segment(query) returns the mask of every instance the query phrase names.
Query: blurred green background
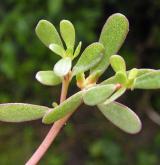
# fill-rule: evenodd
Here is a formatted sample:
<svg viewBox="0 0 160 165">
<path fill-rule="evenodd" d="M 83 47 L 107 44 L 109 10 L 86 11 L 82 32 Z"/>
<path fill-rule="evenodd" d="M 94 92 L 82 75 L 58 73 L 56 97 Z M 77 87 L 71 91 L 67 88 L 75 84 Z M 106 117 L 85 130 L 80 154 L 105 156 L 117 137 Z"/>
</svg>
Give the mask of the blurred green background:
<svg viewBox="0 0 160 165">
<path fill-rule="evenodd" d="M 115 12 L 120 12 L 128 17 L 130 24 L 130 31 L 125 43 L 119 53 L 124 57 L 128 64 L 128 69 L 135 67 L 149 67 L 157 69 L 160 68 L 160 0 L 136 0 L 132 1 L 126 0 L 83 0 L 79 1 L 73 0 L 0 0 L 0 103 L 11 102 L 25 102 L 50 106 L 53 101 L 58 101 L 60 93 L 60 86 L 56 87 L 47 87 L 40 84 L 34 79 L 36 71 L 52 69 L 54 64 L 59 58 L 46 48 L 38 39 L 35 34 L 34 28 L 40 19 L 46 19 L 54 23 L 58 29 L 60 19 L 69 19 L 75 25 L 77 36 L 77 41 L 83 41 L 83 49 L 92 42 L 97 41 L 102 27 L 108 17 Z M 99 111 L 96 111 L 96 107 L 90 108 L 83 105 L 79 110 L 79 112 L 74 115 L 58 137 L 39 165 L 160 165 L 160 120 L 158 114 L 160 111 L 160 105 L 159 90 L 151 91 L 144 91 L 136 90 L 133 92 L 128 92 L 118 100 L 127 105 L 134 110 L 140 117 L 143 124 L 143 129 L 138 135 L 129 135 L 123 132 L 107 121 Z M 0 165 L 22 165 L 31 155 L 45 136 L 50 127 L 42 124 L 40 121 L 28 122 L 21 124 L 0 123 Z M 73 82 L 70 87 L 69 95 L 73 93 L 77 90 Z M 113 73 L 110 67 L 103 77 L 107 77 Z"/>
</svg>

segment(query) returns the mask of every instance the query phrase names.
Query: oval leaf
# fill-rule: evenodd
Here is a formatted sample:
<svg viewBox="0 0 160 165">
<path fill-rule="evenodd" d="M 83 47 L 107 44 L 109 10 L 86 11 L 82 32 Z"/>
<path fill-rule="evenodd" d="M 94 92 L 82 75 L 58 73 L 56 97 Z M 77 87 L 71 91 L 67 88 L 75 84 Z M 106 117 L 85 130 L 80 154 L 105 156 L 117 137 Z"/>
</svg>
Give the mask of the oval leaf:
<svg viewBox="0 0 160 165">
<path fill-rule="evenodd" d="M 102 113 L 103 113 L 105 117 L 118 127 L 124 131 L 128 133 L 135 134 L 133 133 L 138 133 L 141 129 L 141 122 L 139 118 L 132 110 L 125 106 L 117 102 L 113 102 L 109 104 L 106 104 L 108 105 L 102 104 L 98 105 L 98 107 Z"/>
<path fill-rule="evenodd" d="M 61 78 L 56 75 L 53 71 L 39 71 L 38 73 L 37 71 L 36 78 L 40 83 L 41 83 L 45 85 L 53 86 L 56 85 L 60 84 L 62 82 Z"/>
<path fill-rule="evenodd" d="M 126 70 L 126 65 L 124 60 L 121 56 L 117 55 L 112 55 L 110 59 L 110 62 L 112 67 L 115 72 L 122 71 L 120 72 L 125 72 Z"/>
<path fill-rule="evenodd" d="M 134 83 L 133 88 L 144 89 L 159 89 L 160 87 L 160 71 L 153 71 L 155 72 L 151 72 L 143 75 L 135 79 Z"/>
<path fill-rule="evenodd" d="M 129 30 L 129 23 L 126 17 L 123 15 L 119 13 L 117 13 L 112 15 L 107 19 L 107 20 L 102 30 L 100 37 L 99 42 L 103 44 L 105 48 L 105 54 L 102 60 L 96 66 L 91 69 L 91 73 L 96 72 L 100 70 L 101 72 L 101 74 L 106 70 L 109 65 L 109 60 L 110 56 L 117 53 L 124 41 L 126 37 Z"/>
<path fill-rule="evenodd" d="M 46 113 L 44 117 L 43 118 L 42 122 L 46 124 L 50 124 L 54 122 L 67 115 L 67 114 L 72 112 L 76 110 L 82 102 L 82 92 L 79 92 L 70 97 L 66 100 L 63 102 L 58 106 L 53 109 L 50 109 L 50 111 Z"/>
<path fill-rule="evenodd" d="M 49 47 L 53 52 L 62 57 L 66 56 L 65 55 L 65 51 L 64 48 L 59 45 L 55 44 L 50 44 Z"/>
<path fill-rule="evenodd" d="M 0 121 L 11 122 L 21 122 L 34 120 L 42 118 L 44 115 L 49 109 L 48 107 L 36 105 L 31 104 L 17 103 L 7 103 L 5 104 L 0 104 Z"/>
<path fill-rule="evenodd" d="M 116 89 L 116 85 L 115 85 L 109 84 L 111 85 L 99 85 L 91 88 L 85 91 L 83 95 L 83 99 L 85 104 L 88 105 L 93 106 L 101 103 L 105 101 Z"/>
<path fill-rule="evenodd" d="M 125 87 L 121 87 L 121 88 L 117 90 L 114 94 L 105 101 L 104 104 L 108 104 L 114 101 L 119 98 L 119 97 L 125 93 L 126 89 Z"/>
<path fill-rule="evenodd" d="M 118 83 L 117 80 L 116 76 L 113 76 L 101 82 L 100 84 L 104 85 L 111 84 L 117 84 Z"/>
<path fill-rule="evenodd" d="M 138 69 L 136 77 L 139 77 L 145 74 L 150 73 L 155 71 L 157 70 L 152 69 L 148 69 L 142 68 L 144 69 Z"/>
<path fill-rule="evenodd" d="M 75 30 L 73 25 L 70 21 L 66 20 L 62 20 L 60 23 L 60 29 L 61 35 L 66 44 L 67 48 L 71 48 L 72 49 L 74 48 L 75 40 Z"/>
<path fill-rule="evenodd" d="M 73 71 L 73 75 L 80 74 L 78 73 L 84 72 L 88 70 L 97 64 L 102 59 L 103 55 L 104 48 L 103 45 L 97 42 L 95 43 L 94 43 L 88 46 L 83 52 L 76 65 L 74 66 Z"/>
<path fill-rule="evenodd" d="M 115 75 L 116 82 L 122 84 L 124 84 L 124 86 L 127 82 L 127 78 L 126 73 L 122 72 L 123 71 L 118 71 Z"/>
<path fill-rule="evenodd" d="M 48 48 L 51 43 L 57 44 L 63 47 L 63 45 L 60 37 L 56 29 L 53 24 L 46 20 L 40 20 L 37 25 L 35 30 L 37 35 L 42 42 L 43 42 Z"/>
<path fill-rule="evenodd" d="M 68 57 L 66 58 L 64 58 L 60 60 L 55 64 L 54 68 L 54 72 L 56 75 L 61 77 L 67 75 L 65 74 L 69 74 L 68 73 L 71 69 L 72 62 L 70 58 Z"/>
</svg>

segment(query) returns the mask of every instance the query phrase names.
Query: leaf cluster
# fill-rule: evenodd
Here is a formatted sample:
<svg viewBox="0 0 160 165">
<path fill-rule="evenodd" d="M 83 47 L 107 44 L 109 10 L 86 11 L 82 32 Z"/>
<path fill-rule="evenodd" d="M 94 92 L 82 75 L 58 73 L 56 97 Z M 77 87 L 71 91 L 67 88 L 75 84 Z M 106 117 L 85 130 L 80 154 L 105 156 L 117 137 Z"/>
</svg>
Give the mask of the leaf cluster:
<svg viewBox="0 0 160 165">
<path fill-rule="evenodd" d="M 140 69 L 134 68 L 130 70 L 126 71 L 126 63 L 122 56 L 117 54 L 125 39 L 129 30 L 129 23 L 126 17 L 120 13 L 116 13 L 109 17 L 103 27 L 100 36 L 99 41 L 93 43 L 88 46 L 81 52 L 82 41 L 80 41 L 76 46 L 76 34 L 74 26 L 69 20 L 61 20 L 59 27 L 60 34 L 53 24 L 46 20 L 40 20 L 37 25 L 35 30 L 38 37 L 46 47 L 48 47 L 52 52 L 60 57 L 60 58 L 51 70 L 41 71 L 37 72 L 36 78 L 42 85 L 55 86 L 62 83 L 62 81 L 68 76 L 70 82 L 75 76 L 76 80 L 76 83 L 80 90 L 60 104 L 50 108 L 42 106 L 29 104 L 17 103 L 0 104 L 0 121 L 17 122 L 28 121 L 42 118 L 42 122 L 46 124 L 52 123 L 62 118 L 71 112 L 73 112 L 83 103 L 89 106 L 96 106 L 102 113 L 105 117 L 118 127 L 128 133 L 136 133 L 140 131 L 141 127 L 141 122 L 137 115 L 129 108 L 115 101 L 127 90 L 142 89 L 156 89 L 160 88 L 160 71 L 152 69 Z M 102 82 L 97 83 L 99 78 L 105 71 L 110 64 L 115 73 L 112 77 L 108 78 Z M 73 62 L 78 56 L 79 58 L 73 67 Z"/>
</svg>

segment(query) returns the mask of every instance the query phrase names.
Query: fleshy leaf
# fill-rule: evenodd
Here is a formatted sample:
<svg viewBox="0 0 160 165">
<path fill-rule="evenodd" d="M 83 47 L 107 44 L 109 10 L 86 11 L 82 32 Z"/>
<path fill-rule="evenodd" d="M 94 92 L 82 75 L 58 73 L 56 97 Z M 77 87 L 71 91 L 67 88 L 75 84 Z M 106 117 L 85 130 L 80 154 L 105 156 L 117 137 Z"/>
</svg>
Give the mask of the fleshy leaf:
<svg viewBox="0 0 160 165">
<path fill-rule="evenodd" d="M 105 101 L 116 89 L 116 85 L 108 84 L 110 85 L 98 85 L 94 87 L 88 89 L 84 92 L 83 97 L 84 103 L 87 105 L 93 106 L 101 103 Z"/>
<path fill-rule="evenodd" d="M 48 107 L 36 105 L 31 104 L 17 103 L 7 103 L 5 104 L 0 104 L 0 121 L 11 122 L 21 122 L 34 120 L 42 118 L 44 115 L 49 109 Z"/>
<path fill-rule="evenodd" d="M 82 43 L 83 42 L 79 42 L 79 43 L 74 53 L 73 58 L 76 58 L 79 54 L 81 49 Z"/>
<path fill-rule="evenodd" d="M 97 64 L 102 59 L 103 55 L 104 48 L 102 44 L 97 42 L 96 42 L 92 44 L 87 47 L 83 52 L 76 65 L 74 66 L 73 71 L 73 75 L 80 74 L 78 73 L 84 72 L 88 70 Z"/>
<path fill-rule="evenodd" d="M 50 44 L 49 47 L 52 51 L 62 57 L 64 57 L 65 56 L 65 52 L 64 48 L 59 45 L 55 44 Z"/>
<path fill-rule="evenodd" d="M 121 104 L 117 102 L 113 102 L 109 104 L 106 104 L 108 105 L 102 104 L 98 105 L 98 107 L 102 113 L 103 113 L 105 117 L 118 127 L 124 131 L 128 133 L 134 134 L 139 132 L 141 129 L 141 122 L 138 116 L 129 108 L 124 105 Z"/>
<path fill-rule="evenodd" d="M 104 104 L 108 104 L 114 101 L 119 98 L 119 97 L 125 93 L 126 89 L 125 87 L 121 87 L 121 88 L 117 90 L 114 94 L 105 101 Z"/>
<path fill-rule="evenodd" d="M 66 75 L 67 73 L 68 75 L 68 73 L 71 69 L 72 62 L 70 58 L 68 57 L 66 58 L 64 58 L 60 60 L 56 63 L 54 67 L 54 71 L 57 76 L 62 77 Z"/>
<path fill-rule="evenodd" d="M 56 85 L 60 84 L 62 82 L 61 78 L 56 75 L 53 71 L 39 71 L 38 73 L 37 71 L 36 78 L 40 83 L 41 83 L 45 85 L 53 86 Z"/>
<path fill-rule="evenodd" d="M 150 73 L 155 71 L 157 70 L 152 69 L 148 69 L 142 68 L 144 69 L 138 69 L 136 77 L 139 77 L 145 74 Z"/>
<path fill-rule="evenodd" d="M 81 91 L 79 92 L 68 98 L 68 99 L 63 102 L 58 106 L 53 109 L 50 109 L 50 111 L 46 113 L 44 117 L 43 118 L 42 122 L 46 124 L 50 124 L 56 121 L 65 116 L 69 113 L 73 112 L 74 111 L 79 107 L 82 102 L 82 93 Z"/>
<path fill-rule="evenodd" d="M 124 60 L 121 56 L 117 55 L 112 55 L 110 58 L 110 62 L 112 67 L 115 72 L 122 71 L 120 72 L 125 72 L 126 70 L 126 65 Z"/>
<path fill-rule="evenodd" d="M 134 79 L 136 78 L 138 73 L 138 69 L 134 68 L 130 70 L 128 74 L 128 79 L 131 79 L 129 80 Z"/>
<path fill-rule="evenodd" d="M 91 73 L 96 72 L 100 70 L 101 72 L 101 74 L 106 70 L 109 65 L 109 60 L 110 56 L 116 54 L 120 48 L 124 41 L 126 37 L 129 30 L 129 23 L 126 17 L 123 15 L 119 13 L 118 13 L 111 15 L 107 20 L 102 30 L 100 37 L 99 42 L 103 44 L 105 48 L 105 54 L 102 60 L 96 66 L 91 69 Z"/>
<path fill-rule="evenodd" d="M 70 21 L 66 20 L 62 20 L 60 23 L 60 29 L 61 35 L 66 44 L 67 48 L 71 48 L 72 49 L 74 48 L 75 40 L 75 30 L 73 25 Z"/>
<path fill-rule="evenodd" d="M 46 20 L 40 20 L 37 25 L 35 30 L 37 35 L 42 42 L 48 47 L 49 47 L 49 45 L 53 43 L 59 45 L 63 47 L 63 45 L 60 37 L 56 29 L 53 24 Z"/>
<path fill-rule="evenodd" d="M 101 85 L 112 84 L 117 84 L 118 83 L 116 77 L 117 76 L 113 76 L 105 80 L 100 83 Z"/>
<path fill-rule="evenodd" d="M 122 72 L 123 71 L 118 71 L 115 75 L 116 82 L 122 84 L 126 84 L 127 80 L 127 78 L 126 73 Z"/>
<path fill-rule="evenodd" d="M 155 72 L 148 73 L 138 77 L 138 78 L 135 79 L 134 83 L 133 88 L 144 89 L 159 89 L 160 87 L 160 71 L 153 71 Z"/>
</svg>

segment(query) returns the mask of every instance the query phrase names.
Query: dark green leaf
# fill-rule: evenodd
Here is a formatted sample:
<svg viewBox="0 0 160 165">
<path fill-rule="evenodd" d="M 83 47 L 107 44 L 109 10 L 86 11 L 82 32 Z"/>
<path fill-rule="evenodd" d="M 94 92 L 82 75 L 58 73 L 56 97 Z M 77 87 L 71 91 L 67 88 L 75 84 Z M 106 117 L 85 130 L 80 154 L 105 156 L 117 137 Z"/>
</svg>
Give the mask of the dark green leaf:
<svg viewBox="0 0 160 165">
<path fill-rule="evenodd" d="M 42 118 L 44 115 L 49 109 L 48 107 L 36 105 L 31 104 L 17 103 L 8 103 L 6 104 L 0 104 L 0 121 L 11 122 L 21 122 L 34 120 Z"/>
<path fill-rule="evenodd" d="M 135 134 L 133 133 L 138 133 L 141 129 L 141 122 L 139 118 L 132 110 L 125 106 L 121 104 L 116 102 L 111 102 L 113 103 L 107 104 L 108 105 L 102 104 L 98 105 L 98 107 L 102 113 L 103 113 L 105 117 L 118 127 L 124 131 L 128 133 Z"/>
</svg>

